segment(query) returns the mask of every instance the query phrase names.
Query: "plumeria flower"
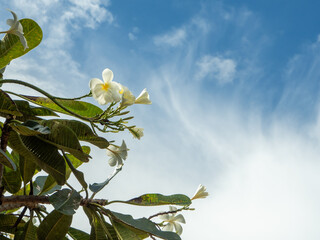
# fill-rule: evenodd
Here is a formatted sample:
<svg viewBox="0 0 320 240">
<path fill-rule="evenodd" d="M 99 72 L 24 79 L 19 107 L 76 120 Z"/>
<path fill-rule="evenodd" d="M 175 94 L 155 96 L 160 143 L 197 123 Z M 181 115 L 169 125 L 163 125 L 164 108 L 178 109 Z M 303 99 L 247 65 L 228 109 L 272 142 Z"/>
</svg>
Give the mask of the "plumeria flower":
<svg viewBox="0 0 320 240">
<path fill-rule="evenodd" d="M 12 14 L 13 15 L 13 19 L 9 19 L 8 18 L 7 23 L 10 27 L 10 28 L 8 31 L 0 32 L 1 33 L 13 34 L 19 37 L 20 41 L 22 44 L 24 48 L 24 50 L 28 47 L 26 39 L 24 36 L 23 29 L 23 27 L 19 21 L 17 16 L 16 13 L 10 10 L 9 10 Z"/>
<path fill-rule="evenodd" d="M 146 89 L 147 88 L 145 88 L 136 99 L 135 102 L 135 104 L 150 104 L 152 103 L 149 98 L 149 95 Z"/>
<path fill-rule="evenodd" d="M 127 156 L 127 152 L 128 150 L 124 140 L 123 139 L 122 145 L 119 147 L 112 145 L 108 148 L 107 155 L 111 157 L 110 158 L 108 162 L 111 167 L 116 166 L 117 164 L 117 168 L 121 168 L 123 165 L 123 160 L 126 160 Z"/>
<path fill-rule="evenodd" d="M 111 102 L 117 102 L 121 100 L 122 99 L 123 89 L 121 85 L 121 84 L 112 81 L 114 76 L 112 71 L 111 70 L 107 68 L 102 73 L 103 81 L 99 79 L 95 78 L 91 79 L 89 84 L 93 98 L 97 100 L 100 105 L 104 105 Z"/>
<path fill-rule="evenodd" d="M 206 191 L 206 187 L 200 184 L 194 195 L 191 199 L 192 200 L 201 198 L 205 198 L 210 194 Z"/>
<path fill-rule="evenodd" d="M 159 216 L 160 219 L 164 222 L 166 223 L 162 229 L 164 231 L 171 231 L 175 230 L 175 232 L 179 235 L 181 235 L 183 230 L 181 224 L 179 223 L 186 223 L 184 218 L 182 214 L 175 215 L 177 214 L 175 213 L 167 213 L 169 214 L 164 214 Z M 175 211 L 178 209 L 174 207 L 169 205 L 170 211 Z"/>
<path fill-rule="evenodd" d="M 134 104 L 136 99 L 134 95 L 132 93 L 127 87 L 123 86 L 122 85 L 123 91 L 122 99 L 120 104 L 120 108 L 129 106 Z"/>
<path fill-rule="evenodd" d="M 140 140 L 140 138 L 144 135 L 143 130 L 144 130 L 143 128 L 133 127 L 134 128 L 129 128 L 129 130 L 132 134 L 134 138 L 136 138 Z"/>
</svg>

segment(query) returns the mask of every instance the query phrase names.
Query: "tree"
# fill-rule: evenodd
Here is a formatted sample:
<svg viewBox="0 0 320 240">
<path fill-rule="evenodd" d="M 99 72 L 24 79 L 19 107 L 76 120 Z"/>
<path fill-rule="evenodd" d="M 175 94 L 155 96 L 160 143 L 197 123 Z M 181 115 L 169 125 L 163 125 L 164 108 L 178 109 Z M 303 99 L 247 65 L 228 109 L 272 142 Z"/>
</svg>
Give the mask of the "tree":
<svg viewBox="0 0 320 240">
<path fill-rule="evenodd" d="M 205 198 L 208 194 L 201 184 L 192 199 L 182 194 L 178 194 L 167 196 L 160 194 L 145 194 L 129 200 L 119 200 L 111 201 L 95 198 L 96 194 L 108 184 L 121 170 L 127 157 L 127 147 L 124 140 L 120 146 L 102 136 L 110 131 L 117 133 L 127 130 L 131 132 L 135 138 L 141 139 L 144 129 L 128 125 L 131 117 L 127 108 L 134 104 L 151 104 L 148 93 L 145 88 L 137 98 L 130 91 L 127 87 L 113 81 L 113 72 L 109 69 L 105 69 L 102 74 L 103 81 L 94 77 L 90 82 L 90 92 L 86 95 L 74 98 L 62 98 L 54 96 L 31 84 L 20 80 L 3 78 L 4 71 L 10 61 L 25 54 L 40 44 L 42 37 L 42 30 L 36 22 L 30 19 L 18 19 L 15 13 L 11 11 L 13 19 L 6 20 L 11 29 L 1 32 L 6 36 L 0 41 L 0 120 L 1 129 L 0 134 L 0 239 L 143 239 L 148 237 L 166 239 L 180 239 L 179 235 L 182 231 L 181 223 L 185 222 L 183 216 L 178 212 L 189 209 L 193 199 Z M 108 150 L 109 164 L 115 171 L 102 183 L 87 184 L 84 173 L 77 169 L 81 164 L 89 162 L 91 148 L 85 144 L 99 148 Z M 181 208 L 171 206 L 169 211 L 155 214 L 147 218 L 134 219 L 132 216 L 115 212 L 109 209 L 110 204 L 117 203 L 145 206 L 175 205 Z M 91 226 L 91 232 L 87 233 L 71 227 L 73 216 L 79 207 L 83 208 Z M 18 84 L 36 91 L 43 96 L 30 96 L 8 91 L 1 89 L 4 84 Z M 66 182 L 72 173 L 83 188 L 78 190 Z M 105 110 L 84 100 L 88 97 L 93 97 Z M 52 205 L 54 210 L 49 213 L 45 208 L 46 204 Z M 68 119 L 61 119 L 60 114 L 69 115 Z M 154 219 L 159 219 L 157 223 Z"/>
</svg>

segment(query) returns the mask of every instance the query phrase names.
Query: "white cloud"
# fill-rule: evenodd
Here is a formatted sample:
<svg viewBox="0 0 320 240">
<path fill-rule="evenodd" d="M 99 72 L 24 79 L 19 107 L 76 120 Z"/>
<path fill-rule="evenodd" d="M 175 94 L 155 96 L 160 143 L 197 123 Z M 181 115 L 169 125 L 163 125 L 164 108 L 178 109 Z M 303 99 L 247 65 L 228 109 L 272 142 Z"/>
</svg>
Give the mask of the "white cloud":
<svg viewBox="0 0 320 240">
<path fill-rule="evenodd" d="M 187 34 L 185 29 L 184 28 L 180 28 L 172 31 L 163 35 L 159 35 L 155 37 L 154 38 L 154 44 L 157 46 L 163 46 L 176 47 L 182 45 L 186 38 Z"/>
<path fill-rule="evenodd" d="M 204 56 L 196 63 L 198 67 L 198 72 L 196 75 L 196 79 L 200 80 L 207 77 L 212 78 L 222 84 L 228 83 L 233 81 L 235 77 L 236 71 L 236 65 L 237 65 L 235 61 L 231 59 L 226 59 L 221 57 L 215 56 L 208 55 Z"/>
<path fill-rule="evenodd" d="M 134 27 L 131 32 L 128 33 L 128 36 L 131 41 L 133 41 L 137 39 L 137 35 L 139 32 L 140 31 L 138 27 Z"/>
</svg>

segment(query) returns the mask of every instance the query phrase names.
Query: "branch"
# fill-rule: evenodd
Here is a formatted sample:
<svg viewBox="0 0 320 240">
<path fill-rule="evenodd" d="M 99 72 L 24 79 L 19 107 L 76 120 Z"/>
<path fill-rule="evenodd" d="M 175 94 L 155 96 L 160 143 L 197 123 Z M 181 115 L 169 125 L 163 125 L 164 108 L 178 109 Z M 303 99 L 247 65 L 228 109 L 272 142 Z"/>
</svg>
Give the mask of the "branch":
<svg viewBox="0 0 320 240">
<path fill-rule="evenodd" d="M 1 196 L 0 201 L 2 201 L 2 205 L 0 205 L 0 212 L 5 211 L 12 209 L 19 208 L 24 206 L 29 208 L 31 209 L 40 208 L 42 203 L 43 204 L 51 204 L 48 196 L 35 196 L 31 195 L 29 196 L 25 195 L 22 195 L 18 196 Z M 106 205 L 108 201 L 105 199 L 82 199 L 80 203 L 81 206 L 85 206 L 93 203 L 98 204 L 102 206 Z"/>
</svg>

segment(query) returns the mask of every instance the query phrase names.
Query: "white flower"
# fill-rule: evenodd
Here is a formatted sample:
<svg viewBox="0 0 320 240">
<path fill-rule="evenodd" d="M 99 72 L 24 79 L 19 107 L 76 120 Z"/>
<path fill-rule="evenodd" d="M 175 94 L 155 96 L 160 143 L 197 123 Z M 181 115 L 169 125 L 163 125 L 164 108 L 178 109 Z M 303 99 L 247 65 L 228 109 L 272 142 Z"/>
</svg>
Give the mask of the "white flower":
<svg viewBox="0 0 320 240">
<path fill-rule="evenodd" d="M 137 104 L 150 104 L 152 103 L 149 98 L 149 95 L 146 89 L 147 88 L 145 88 L 136 99 L 135 102 Z"/>
<path fill-rule="evenodd" d="M 121 84 L 112 81 L 113 79 L 113 73 L 110 69 L 106 68 L 102 73 L 103 81 L 99 79 L 95 78 L 91 79 L 89 84 L 92 94 L 93 97 L 97 100 L 100 105 L 104 105 L 111 102 L 117 102 L 121 100 L 123 91 Z"/>
<path fill-rule="evenodd" d="M 108 148 L 107 155 L 111 157 L 110 158 L 108 162 L 111 167 L 117 165 L 118 168 L 121 168 L 123 165 L 123 160 L 126 160 L 127 156 L 127 151 L 130 149 L 127 149 L 127 147 L 123 139 L 122 145 L 119 147 L 112 145 Z"/>
<path fill-rule="evenodd" d="M 140 138 L 144 135 L 143 130 L 144 130 L 143 128 L 133 127 L 134 128 L 129 128 L 129 130 L 132 134 L 134 138 L 136 138 L 140 140 Z"/>
<path fill-rule="evenodd" d="M 7 31 L 1 32 L 0 33 L 4 33 L 13 34 L 19 37 L 20 41 L 22 44 L 24 48 L 24 51 L 27 47 L 28 48 L 27 42 L 24 36 L 23 30 L 23 26 L 21 24 L 18 20 L 16 13 L 10 10 L 9 10 L 12 14 L 13 15 L 13 19 L 9 19 L 8 18 L 7 23 L 10 27 L 11 28 Z"/>
<path fill-rule="evenodd" d="M 191 199 L 192 200 L 201 198 L 205 198 L 209 195 L 207 191 L 206 193 L 206 187 L 200 184 L 194 195 Z"/>
<path fill-rule="evenodd" d="M 134 104 L 136 99 L 134 95 L 132 93 L 127 87 L 123 86 L 122 85 L 123 91 L 123 93 L 121 102 L 120 107 L 124 107 L 129 106 Z"/>
<path fill-rule="evenodd" d="M 177 222 L 184 223 L 185 223 L 185 219 L 184 219 L 183 215 L 180 214 L 176 215 L 176 213 L 171 213 L 173 214 L 168 213 L 170 214 L 164 214 L 159 216 L 160 219 L 164 221 L 162 222 L 167 222 L 162 229 L 164 231 L 173 231 L 174 228 L 175 230 L 175 232 L 179 235 L 181 235 L 182 231 L 183 230 L 181 225 Z M 169 205 L 170 211 L 175 211 L 178 209 L 174 207 Z"/>
</svg>

